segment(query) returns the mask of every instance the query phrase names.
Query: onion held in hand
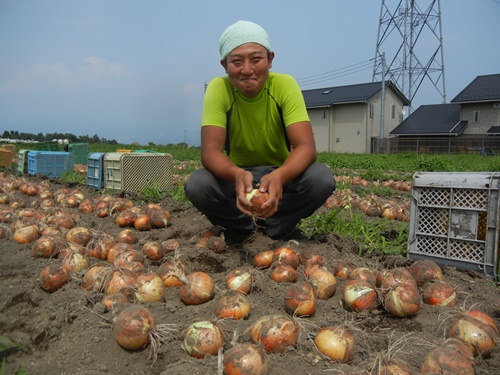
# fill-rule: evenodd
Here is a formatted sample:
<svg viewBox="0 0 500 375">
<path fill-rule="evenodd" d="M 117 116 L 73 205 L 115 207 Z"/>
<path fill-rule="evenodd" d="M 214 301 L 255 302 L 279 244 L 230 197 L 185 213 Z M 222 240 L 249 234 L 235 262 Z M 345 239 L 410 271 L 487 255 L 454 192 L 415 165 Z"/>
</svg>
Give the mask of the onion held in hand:
<svg viewBox="0 0 500 375">
<path fill-rule="evenodd" d="M 246 194 L 247 199 L 252 205 L 250 209 L 250 210 L 254 215 L 258 215 L 263 213 L 264 211 L 261 206 L 266 202 L 270 195 L 266 192 L 261 192 L 257 189 L 253 189 L 251 192 Z"/>
</svg>

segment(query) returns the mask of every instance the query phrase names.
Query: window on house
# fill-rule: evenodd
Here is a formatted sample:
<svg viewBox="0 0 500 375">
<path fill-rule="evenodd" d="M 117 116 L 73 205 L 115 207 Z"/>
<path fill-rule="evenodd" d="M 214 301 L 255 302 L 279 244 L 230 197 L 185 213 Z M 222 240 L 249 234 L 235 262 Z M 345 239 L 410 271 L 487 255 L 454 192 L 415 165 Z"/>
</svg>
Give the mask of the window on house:
<svg viewBox="0 0 500 375">
<path fill-rule="evenodd" d="M 372 119 L 374 116 L 375 107 L 373 103 L 371 103 L 369 109 L 369 114 Z"/>
<path fill-rule="evenodd" d="M 479 122 L 480 120 L 480 111 L 474 111 L 474 122 Z"/>
<path fill-rule="evenodd" d="M 394 119 L 395 119 L 396 114 L 396 110 L 395 105 L 392 105 L 391 108 L 391 118 Z"/>
</svg>

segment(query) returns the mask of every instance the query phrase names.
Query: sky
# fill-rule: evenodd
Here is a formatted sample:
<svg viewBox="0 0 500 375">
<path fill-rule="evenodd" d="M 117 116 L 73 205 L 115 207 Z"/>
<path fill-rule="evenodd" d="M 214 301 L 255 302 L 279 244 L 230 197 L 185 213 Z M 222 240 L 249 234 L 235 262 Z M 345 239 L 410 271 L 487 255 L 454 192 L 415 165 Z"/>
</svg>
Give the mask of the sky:
<svg viewBox="0 0 500 375">
<path fill-rule="evenodd" d="M 0 0 L 0 132 L 15 130 L 26 133 L 72 133 L 78 136 L 87 135 L 116 140 L 120 143 L 165 144 L 185 142 L 196 147 L 200 142 L 200 126 L 204 87 L 213 77 L 226 75 L 219 61 L 218 39 L 226 27 L 240 19 L 259 23 L 268 32 L 275 55 L 272 71 L 294 75 L 303 90 L 372 82 L 375 55 L 382 0 L 257 0 L 243 2 L 217 0 Z M 413 108 L 426 104 L 442 104 L 444 93 L 448 103 L 477 76 L 500 73 L 500 0 L 440 0 L 445 92 L 441 92 L 426 78 L 415 94 Z M 436 36 L 421 39 L 422 46 L 417 55 L 424 63 L 436 48 Z M 383 41 L 389 52 L 403 41 L 395 36 Z M 397 8 L 400 0 L 385 0 L 385 6 L 392 11 Z M 426 9 L 433 1 L 415 0 L 421 9 Z"/>
</svg>

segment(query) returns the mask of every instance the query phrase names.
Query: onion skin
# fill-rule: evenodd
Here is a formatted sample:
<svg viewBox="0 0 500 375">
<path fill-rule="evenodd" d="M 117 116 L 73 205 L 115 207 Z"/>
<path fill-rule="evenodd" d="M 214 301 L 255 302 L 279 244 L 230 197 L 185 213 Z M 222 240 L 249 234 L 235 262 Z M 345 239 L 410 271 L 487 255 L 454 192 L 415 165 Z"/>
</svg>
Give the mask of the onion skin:
<svg viewBox="0 0 500 375">
<path fill-rule="evenodd" d="M 164 255 L 163 250 L 161 246 L 158 242 L 154 241 L 148 241 L 143 244 L 142 249 L 143 254 L 149 259 L 152 260 L 160 260 L 162 259 Z"/>
<path fill-rule="evenodd" d="M 372 285 L 376 285 L 376 275 L 374 271 L 369 268 L 365 267 L 359 267 L 352 269 L 349 274 L 348 279 L 356 279 L 366 281 Z"/>
<path fill-rule="evenodd" d="M 34 225 L 30 225 L 23 227 L 19 228 L 14 232 L 13 237 L 14 242 L 21 244 L 25 244 L 30 243 L 35 241 L 40 237 L 39 232 L 39 228 L 37 225 L 33 224 Z"/>
<path fill-rule="evenodd" d="M 139 301 L 144 302 L 159 302 L 165 300 L 165 287 L 163 281 L 160 276 L 155 273 L 144 273 L 136 277 L 134 283 L 134 287 L 136 291 L 135 296 Z"/>
<path fill-rule="evenodd" d="M 126 294 L 119 292 L 118 293 L 110 294 L 104 296 L 102 302 L 108 311 L 112 310 L 116 304 L 122 303 L 126 303 L 130 302 Z"/>
<path fill-rule="evenodd" d="M 156 272 L 162 279 L 164 283 L 165 287 L 173 287 L 182 286 L 183 283 L 190 283 L 185 274 L 187 267 L 180 259 L 176 258 L 171 258 L 166 261 L 162 263 Z"/>
<path fill-rule="evenodd" d="M 380 371 L 379 369 L 378 375 L 412 375 L 412 373 L 408 368 L 407 366 L 401 363 L 388 363 L 380 365 Z"/>
<path fill-rule="evenodd" d="M 436 280 L 437 281 L 429 282 L 424 288 L 422 294 L 423 298 L 423 302 L 430 305 L 439 306 L 455 306 L 457 302 L 458 297 L 457 296 L 456 289 L 450 285 L 442 281 Z"/>
<path fill-rule="evenodd" d="M 306 282 L 302 281 L 298 283 L 291 286 L 285 293 L 285 310 L 294 316 L 311 316 L 314 314 L 316 307 L 316 298 L 312 286 Z"/>
<path fill-rule="evenodd" d="M 456 343 L 449 343 L 445 342 L 445 343 L 432 349 L 426 354 L 420 367 L 420 373 L 425 374 L 438 374 L 461 375 L 473 375 L 475 374 L 473 366 L 472 355 L 470 351 L 467 353 L 468 348 L 460 348 L 460 344 Z"/>
<path fill-rule="evenodd" d="M 268 251 L 264 251 L 260 252 L 254 256 L 253 261 L 253 265 L 258 268 L 265 269 L 271 267 L 273 260 L 274 251 L 270 250 L 266 250 Z"/>
<path fill-rule="evenodd" d="M 138 241 L 138 237 L 136 233 L 132 230 L 130 229 L 123 229 L 117 236 L 117 243 L 136 244 Z"/>
<path fill-rule="evenodd" d="M 114 325 L 114 336 L 119 345 L 128 350 L 137 350 L 143 348 L 148 344 L 150 331 L 156 327 L 156 321 L 154 317 L 148 309 L 139 305 L 133 305 L 123 310 L 118 316 Z"/>
<path fill-rule="evenodd" d="M 223 344 L 223 339 L 221 330 L 217 325 L 209 321 L 200 321 L 191 324 L 187 329 L 184 336 L 182 347 L 187 353 L 196 358 L 203 358 L 207 355 L 217 355 L 219 350 Z"/>
<path fill-rule="evenodd" d="M 294 268 L 288 265 L 277 265 L 277 266 L 273 268 L 270 275 L 271 279 L 278 283 L 284 282 L 288 282 L 292 283 L 296 282 L 298 277 L 297 272 Z"/>
<path fill-rule="evenodd" d="M 266 353 L 260 346 L 247 343 L 239 344 L 229 349 L 224 352 L 224 373 L 227 375 L 268 375 L 268 358 Z"/>
<path fill-rule="evenodd" d="M 462 313 L 455 317 L 448 332 L 448 336 L 462 340 L 469 348 L 475 357 L 480 355 L 484 358 L 489 356 L 496 347 L 500 339 L 494 328 L 493 328 L 482 320 L 472 317 L 466 313 Z"/>
<path fill-rule="evenodd" d="M 85 290 L 96 292 L 100 292 L 106 290 L 112 270 L 110 267 L 99 265 L 94 265 L 87 270 L 83 278 L 83 286 Z"/>
<path fill-rule="evenodd" d="M 148 215 L 142 214 L 144 215 L 139 215 L 134 222 L 134 227 L 139 231 L 149 231 L 153 228 L 151 219 Z"/>
<path fill-rule="evenodd" d="M 339 262 L 336 266 L 334 272 L 334 276 L 338 278 L 344 279 L 348 279 L 350 273 L 353 269 L 357 268 L 356 265 L 350 262 Z"/>
<path fill-rule="evenodd" d="M 42 236 L 33 243 L 32 250 L 32 256 L 36 258 L 45 258 L 49 259 L 54 257 L 58 254 L 59 250 L 64 247 L 64 242 L 62 238 L 54 236 Z"/>
<path fill-rule="evenodd" d="M 378 305 L 378 297 L 377 292 L 372 284 L 366 281 L 358 279 L 352 279 L 344 286 L 343 300 L 345 308 L 349 311 L 353 311 L 357 312 L 374 310 Z"/>
<path fill-rule="evenodd" d="M 84 255 L 80 254 L 76 252 L 71 252 L 62 260 L 62 267 L 68 272 L 77 273 L 87 269 L 90 267 L 90 262 L 88 258 Z"/>
<path fill-rule="evenodd" d="M 265 211 L 261 209 L 263 208 L 261 206 L 266 202 L 270 195 L 266 192 L 261 192 L 257 189 L 253 189 L 251 192 L 246 194 L 246 198 L 252 205 L 249 210 L 255 215 L 260 215 L 264 213 Z"/>
<path fill-rule="evenodd" d="M 443 275 L 440 267 L 434 261 L 426 259 L 421 259 L 423 260 L 418 260 L 411 264 L 408 270 L 416 280 L 418 286 L 422 286 L 430 281 L 439 280 L 443 280 Z"/>
<path fill-rule="evenodd" d="M 205 303 L 211 300 L 215 295 L 213 282 L 211 278 L 207 273 L 201 272 L 193 272 L 187 276 L 188 283 L 182 285 L 180 289 L 180 294 L 181 300 L 184 304 L 189 305 L 197 305 Z"/>
<path fill-rule="evenodd" d="M 79 244 L 77 245 L 86 246 L 91 239 L 92 239 L 92 235 L 89 229 L 85 227 L 83 227 L 77 226 L 79 227 L 74 227 L 68 230 L 65 237 L 67 241 L 73 242 Z"/>
<path fill-rule="evenodd" d="M 422 299 L 417 288 L 410 285 L 406 285 L 402 284 L 395 287 L 388 292 L 384 299 L 384 307 L 391 315 L 402 318 L 407 318 L 416 315 L 420 309 L 422 304 Z"/>
<path fill-rule="evenodd" d="M 245 319 L 249 316 L 251 308 L 251 303 L 249 297 L 244 294 L 234 291 L 227 291 L 218 301 L 216 311 L 216 316 L 223 319 L 225 318 L 229 318 L 237 320 L 241 319 Z"/>
<path fill-rule="evenodd" d="M 267 353 L 281 353 L 285 351 L 287 347 L 294 347 L 297 343 L 299 336 L 299 329 L 292 319 L 288 317 L 280 315 L 267 315 L 262 317 L 252 324 L 250 333 L 252 342 L 261 345 Z"/>
<path fill-rule="evenodd" d="M 253 277 L 251 273 L 240 269 L 235 269 L 237 270 L 230 271 L 226 277 L 228 290 L 231 290 L 246 294 L 249 294 L 252 288 L 253 282 Z"/>
<path fill-rule="evenodd" d="M 354 357 L 354 339 L 350 331 L 343 327 L 328 327 L 320 330 L 316 335 L 314 341 L 316 346 L 321 353 L 331 359 L 337 361 L 344 363 L 347 363 L 352 361 Z"/>
<path fill-rule="evenodd" d="M 273 262 L 282 265 L 287 265 L 297 269 L 300 263 L 300 259 L 298 255 L 294 250 L 289 247 L 281 247 L 275 250 L 273 256 Z"/>
<path fill-rule="evenodd" d="M 125 269 L 121 269 L 115 271 L 112 273 L 106 288 L 106 294 L 114 294 L 120 292 L 124 292 L 131 287 L 134 283 L 137 277 L 135 273 L 129 270 Z"/>
<path fill-rule="evenodd" d="M 58 265 L 53 264 L 46 267 L 41 271 L 40 276 L 40 285 L 43 290 L 49 293 L 55 292 L 63 286 L 69 281 L 68 272 L 62 267 Z"/>
</svg>

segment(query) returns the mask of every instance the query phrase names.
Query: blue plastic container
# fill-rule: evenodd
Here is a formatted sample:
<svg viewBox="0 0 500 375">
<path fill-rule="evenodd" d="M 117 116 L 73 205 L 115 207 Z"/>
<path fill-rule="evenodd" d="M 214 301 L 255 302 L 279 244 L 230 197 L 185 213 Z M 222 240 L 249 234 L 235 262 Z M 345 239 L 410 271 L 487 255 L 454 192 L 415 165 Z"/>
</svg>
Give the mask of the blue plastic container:
<svg viewBox="0 0 500 375">
<path fill-rule="evenodd" d="M 88 154 L 88 163 L 87 178 L 87 185 L 92 187 L 97 190 L 103 189 L 105 184 L 104 173 L 104 159 L 105 153 L 101 152 L 94 152 Z"/>
<path fill-rule="evenodd" d="M 73 155 L 68 152 L 46 151 L 28 151 L 28 174 L 33 175 L 38 174 L 50 177 L 61 177 L 64 172 L 68 171 L 72 171 L 74 166 Z"/>
</svg>

